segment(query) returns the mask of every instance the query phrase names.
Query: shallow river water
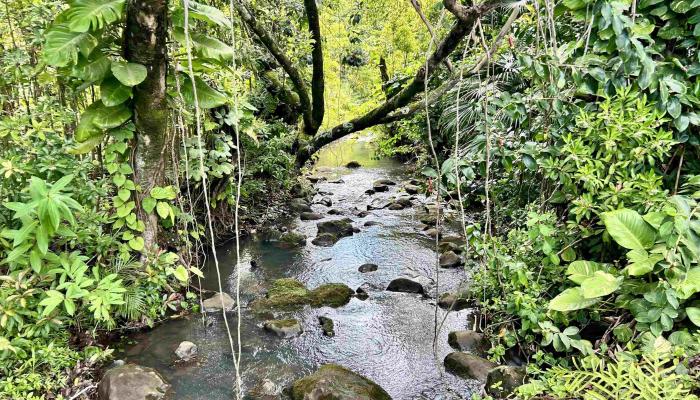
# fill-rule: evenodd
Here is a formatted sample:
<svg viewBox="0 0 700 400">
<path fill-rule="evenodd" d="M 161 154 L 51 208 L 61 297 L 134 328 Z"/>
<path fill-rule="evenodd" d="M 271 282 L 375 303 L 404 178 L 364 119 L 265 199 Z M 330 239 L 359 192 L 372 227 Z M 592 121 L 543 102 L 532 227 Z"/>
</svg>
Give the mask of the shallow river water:
<svg viewBox="0 0 700 400">
<path fill-rule="evenodd" d="M 444 372 L 441 361 L 450 351 L 447 341 L 448 332 L 467 328 L 469 310 L 448 313 L 433 349 L 435 312 L 435 242 L 422 233 L 423 226 L 418 219 L 426 199 L 419 195 L 414 201 L 414 207 L 397 211 L 373 210 L 363 218 L 355 216 L 358 210 L 366 210 L 368 204 L 385 202 L 388 198 L 400 195 L 405 166 L 390 160 L 372 159 L 372 144 L 365 136 L 338 143 L 321 153 L 315 173 L 328 179 L 315 185 L 319 191 L 333 194 L 317 194 L 314 200 L 329 196 L 333 203 L 332 208 L 317 204 L 311 207 L 328 219 L 351 218 L 360 232 L 340 240 L 333 247 L 319 247 L 311 244 L 318 221 L 300 221 L 298 217 L 290 222 L 289 228 L 308 236 L 307 245 L 297 250 L 284 250 L 272 243 L 254 237 L 244 242 L 241 249 L 242 357 L 242 380 L 247 399 L 285 398 L 260 394 L 263 386 L 279 393 L 296 379 L 313 372 L 324 363 L 340 364 L 369 378 L 381 386 L 395 399 L 467 399 L 476 385 Z M 222 315 L 210 312 L 205 318 L 197 316 L 171 321 L 133 337 L 133 343 L 125 347 L 123 358 L 127 361 L 156 368 L 172 384 L 175 400 L 206 400 L 234 399 L 234 367 Z M 263 296 L 267 285 L 274 279 L 293 276 L 311 288 L 333 282 L 344 283 L 354 289 L 362 285 L 368 288 L 369 298 L 363 301 L 355 298 L 341 308 L 307 308 L 291 314 L 301 322 L 304 332 L 300 337 L 280 339 L 261 329 L 262 320 L 246 310 L 246 306 L 252 299 Z M 236 253 L 233 242 L 218 250 L 224 290 L 234 296 Z M 388 292 L 384 290 L 390 281 L 401 276 L 412 278 L 424 284 L 431 295 L 428 299 L 412 294 Z M 440 293 L 454 289 L 466 278 L 463 269 L 441 269 L 438 276 Z M 184 365 L 175 362 L 174 349 L 185 339 L 198 345 L 198 362 Z M 375 179 L 387 178 L 397 182 L 388 192 L 365 195 Z M 317 316 L 328 316 L 335 322 L 335 337 L 324 337 Z M 204 289 L 217 290 L 216 271 L 210 266 L 205 272 Z M 359 273 L 357 267 L 370 262 L 379 265 L 377 272 Z M 353 170 L 343 167 L 350 160 L 358 160 L 364 166 Z M 233 312 L 228 317 L 235 341 L 237 320 Z M 446 312 L 438 308 L 437 319 L 442 322 Z M 378 221 L 379 225 L 364 227 L 366 221 Z M 338 210 L 342 215 L 328 215 L 330 209 Z M 255 260 L 259 266 L 252 270 L 250 260 Z"/>
</svg>

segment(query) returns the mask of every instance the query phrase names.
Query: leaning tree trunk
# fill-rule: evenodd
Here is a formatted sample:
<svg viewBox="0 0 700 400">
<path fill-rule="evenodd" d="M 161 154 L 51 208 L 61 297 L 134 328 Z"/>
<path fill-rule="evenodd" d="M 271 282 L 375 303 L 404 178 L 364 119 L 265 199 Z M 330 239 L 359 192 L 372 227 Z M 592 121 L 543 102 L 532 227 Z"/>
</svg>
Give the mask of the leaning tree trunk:
<svg viewBox="0 0 700 400">
<path fill-rule="evenodd" d="M 129 0 L 127 6 L 126 27 L 124 33 L 124 56 L 128 61 L 145 65 L 148 71 L 146 79 L 134 89 L 133 113 L 136 130 L 133 157 L 134 181 L 142 189 L 137 197 L 137 207 L 139 219 L 143 221 L 145 225 L 143 236 L 146 249 L 154 249 L 158 240 L 158 222 L 156 213 L 146 214 L 141 206 L 141 201 L 153 187 L 162 185 L 164 180 L 168 112 L 166 96 L 167 51 L 166 47 L 167 33 L 167 0 Z"/>
</svg>

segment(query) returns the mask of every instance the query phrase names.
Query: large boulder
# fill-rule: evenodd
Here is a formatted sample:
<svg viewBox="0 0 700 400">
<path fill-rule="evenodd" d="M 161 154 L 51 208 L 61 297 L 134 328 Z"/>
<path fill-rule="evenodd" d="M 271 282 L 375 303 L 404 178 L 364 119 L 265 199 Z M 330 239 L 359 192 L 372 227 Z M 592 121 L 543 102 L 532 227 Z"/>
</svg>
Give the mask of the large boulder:
<svg viewBox="0 0 700 400">
<path fill-rule="evenodd" d="M 353 161 L 355 160 L 348 162 L 346 165 L 347 168 L 353 169 L 360 168 L 361 166 L 361 164 L 357 161 Z"/>
<path fill-rule="evenodd" d="M 423 286 L 419 283 L 414 281 L 407 278 L 397 278 L 390 282 L 386 290 L 388 291 L 410 293 L 425 294 Z"/>
<path fill-rule="evenodd" d="M 165 399 L 171 387 L 158 372 L 154 369 L 133 364 L 126 364 L 124 365 L 110 369 L 105 373 L 98 386 L 98 398 L 101 400 L 158 400 Z"/>
<path fill-rule="evenodd" d="M 505 398 L 514 392 L 516 388 L 524 384 L 526 380 L 526 371 L 524 367 L 504 366 L 499 366 L 489 371 L 486 382 L 486 389 L 488 393 L 496 398 Z"/>
<path fill-rule="evenodd" d="M 339 238 L 352 235 L 353 233 L 352 220 L 348 218 L 344 218 L 342 219 L 325 221 L 317 223 L 318 234 L 329 233 L 334 235 Z"/>
<path fill-rule="evenodd" d="M 470 330 L 464 330 L 460 331 L 453 331 L 448 334 L 448 342 L 451 347 L 459 351 L 473 353 L 471 354 L 481 355 L 485 354 L 490 345 L 488 341 L 483 334 Z"/>
<path fill-rule="evenodd" d="M 254 300 L 250 307 L 256 311 L 261 312 L 275 310 L 294 310 L 302 307 L 306 305 L 310 305 L 314 307 L 320 307 L 324 306 L 339 307 L 348 303 L 354 292 L 347 286 L 343 284 L 337 283 L 324 284 L 312 290 L 307 289 L 301 282 L 291 278 L 285 278 L 274 281 L 267 294 L 267 298 Z"/>
<path fill-rule="evenodd" d="M 175 353 L 180 360 L 185 361 L 189 361 L 195 358 L 198 350 L 197 345 L 192 342 L 188 341 L 182 341 L 178 346 L 175 351 Z"/>
<path fill-rule="evenodd" d="M 292 386 L 291 394 L 292 400 L 391 400 L 389 394 L 378 385 L 370 380 L 350 370 L 338 365 L 332 364 L 327 364 L 322 366 L 313 374 L 309 375 L 294 382 Z"/>
<path fill-rule="evenodd" d="M 303 332 L 300 324 L 298 320 L 294 319 L 284 319 L 280 320 L 269 320 L 264 322 L 263 325 L 264 329 L 268 331 L 273 333 L 279 337 L 288 338 L 300 335 Z"/>
<path fill-rule="evenodd" d="M 231 297 L 231 296 L 224 292 L 218 292 L 211 297 L 207 299 L 202 302 L 203 307 L 205 312 L 214 312 L 223 310 L 228 311 L 232 311 L 235 306 L 235 301 Z"/>
<path fill-rule="evenodd" d="M 440 255 L 439 259 L 439 263 L 440 267 L 445 268 L 454 268 L 459 266 L 463 263 L 461 257 L 452 251 L 448 251 Z"/>
<path fill-rule="evenodd" d="M 444 365 L 447 371 L 462 378 L 478 380 L 482 384 L 486 382 L 489 371 L 494 368 L 497 364 L 478 356 L 463 352 L 452 352 L 445 357 L 444 361 Z"/>
</svg>

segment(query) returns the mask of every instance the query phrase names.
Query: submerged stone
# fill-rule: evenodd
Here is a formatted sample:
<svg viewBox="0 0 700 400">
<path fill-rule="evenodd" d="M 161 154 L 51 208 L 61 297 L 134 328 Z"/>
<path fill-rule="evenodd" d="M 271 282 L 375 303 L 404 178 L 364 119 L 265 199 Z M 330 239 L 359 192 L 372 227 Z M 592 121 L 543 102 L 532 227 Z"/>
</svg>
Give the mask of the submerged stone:
<svg viewBox="0 0 700 400">
<path fill-rule="evenodd" d="M 339 240 L 337 236 L 333 234 L 329 233 L 322 233 L 312 240 L 312 244 L 323 247 L 330 247 L 332 246 Z"/>
<path fill-rule="evenodd" d="M 281 235 L 278 242 L 280 247 L 287 248 L 292 248 L 301 247 L 306 245 L 306 236 L 296 232 L 286 232 Z"/>
<path fill-rule="evenodd" d="M 353 233 L 352 220 L 348 218 L 344 218 L 342 219 L 325 221 L 317 223 L 318 234 L 327 233 L 333 234 L 339 238 L 347 236 L 351 236 Z"/>
<path fill-rule="evenodd" d="M 235 301 L 226 293 L 216 293 L 216 294 L 202 302 L 203 307 L 205 312 L 213 312 L 223 310 L 228 311 L 232 311 L 235 306 Z"/>
<path fill-rule="evenodd" d="M 392 400 L 387 392 L 378 385 L 365 377 L 339 365 L 331 364 L 322 365 L 314 374 L 309 375 L 294 382 L 292 387 L 291 394 L 292 400 L 306 400 L 315 399 L 319 400 L 323 399 L 330 400 Z"/>
<path fill-rule="evenodd" d="M 303 332 L 300 324 L 298 320 L 294 319 L 282 319 L 280 320 L 271 320 L 265 321 L 263 325 L 264 329 L 275 334 L 280 337 L 288 338 L 300 335 Z"/>
<path fill-rule="evenodd" d="M 160 374 L 154 369 L 133 364 L 126 364 L 106 371 L 98 386 L 98 396 L 99 400 L 163 400 L 170 390 L 170 386 Z"/>
<path fill-rule="evenodd" d="M 178 346 L 175 352 L 179 359 L 183 361 L 188 361 L 192 359 L 196 356 L 198 350 L 197 345 L 189 341 L 182 341 Z"/>
</svg>

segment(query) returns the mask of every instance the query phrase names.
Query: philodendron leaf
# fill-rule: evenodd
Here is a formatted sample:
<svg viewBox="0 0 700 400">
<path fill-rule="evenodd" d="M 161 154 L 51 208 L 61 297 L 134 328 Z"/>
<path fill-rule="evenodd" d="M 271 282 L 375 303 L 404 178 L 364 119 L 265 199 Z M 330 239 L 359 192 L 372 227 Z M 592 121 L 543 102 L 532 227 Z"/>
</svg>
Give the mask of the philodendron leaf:
<svg viewBox="0 0 700 400">
<path fill-rule="evenodd" d="M 636 211 L 628 209 L 619 209 L 602 214 L 602 219 L 609 234 L 620 246 L 632 250 L 643 250 L 651 247 L 654 243 L 656 236 L 656 232 Z"/>
<path fill-rule="evenodd" d="M 147 76 L 147 70 L 145 66 L 137 63 L 117 62 L 113 62 L 111 68 L 113 75 L 123 84 L 127 86 L 134 86 L 139 84 L 144 81 Z"/>
<path fill-rule="evenodd" d="M 108 129 L 115 128 L 125 123 L 130 119 L 132 114 L 131 109 L 124 104 L 122 104 L 112 107 L 107 107 L 103 105 L 98 110 L 93 122 L 96 127 L 103 129 Z"/>
<path fill-rule="evenodd" d="M 91 138 L 103 134 L 102 129 L 96 126 L 94 122 L 99 109 L 102 105 L 100 102 L 95 102 L 86 108 L 81 115 L 79 122 L 75 131 L 75 140 L 80 143 L 84 142 Z"/>
<path fill-rule="evenodd" d="M 97 39 L 89 33 L 73 32 L 66 26 L 61 24 L 51 27 L 45 35 L 46 39 L 44 47 L 44 58 L 48 64 L 57 67 L 64 67 L 78 62 L 78 53 L 87 58 L 98 43 Z"/>
<path fill-rule="evenodd" d="M 621 286 L 621 278 L 618 278 L 607 272 L 601 271 L 596 271 L 593 275 L 582 282 L 581 287 L 584 297 L 588 299 L 592 299 L 608 295 L 616 291 Z"/>
<path fill-rule="evenodd" d="M 692 323 L 699 327 L 700 327 L 700 308 L 698 307 L 687 307 L 685 310 L 688 317 Z"/>
<path fill-rule="evenodd" d="M 103 80 L 100 89 L 101 99 L 104 105 L 108 107 L 116 106 L 122 104 L 131 97 L 132 91 L 131 87 L 124 85 L 114 77 L 110 77 Z"/>
<path fill-rule="evenodd" d="M 70 9 L 66 13 L 69 28 L 75 32 L 86 32 L 89 30 L 98 30 L 120 19 L 125 5 L 125 0 L 72 0 Z"/>
<path fill-rule="evenodd" d="M 209 109 L 223 105 L 226 101 L 226 96 L 211 87 L 199 77 L 195 77 L 195 83 L 197 102 L 201 109 Z M 192 82 L 188 76 L 184 75 L 181 91 L 183 97 L 186 103 L 190 106 L 194 106 L 195 91 L 194 93 Z"/>
<path fill-rule="evenodd" d="M 598 298 L 592 299 L 587 298 L 583 295 L 583 291 L 580 287 L 568 288 L 551 300 L 548 307 L 552 310 L 564 312 L 572 311 L 586 308 L 598 302 Z"/>
<path fill-rule="evenodd" d="M 580 260 L 572 262 L 568 267 L 566 274 L 568 275 L 569 279 L 578 284 L 580 284 L 584 281 L 592 276 L 597 271 L 603 270 L 603 267 L 598 262 Z"/>
</svg>

